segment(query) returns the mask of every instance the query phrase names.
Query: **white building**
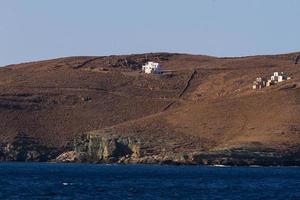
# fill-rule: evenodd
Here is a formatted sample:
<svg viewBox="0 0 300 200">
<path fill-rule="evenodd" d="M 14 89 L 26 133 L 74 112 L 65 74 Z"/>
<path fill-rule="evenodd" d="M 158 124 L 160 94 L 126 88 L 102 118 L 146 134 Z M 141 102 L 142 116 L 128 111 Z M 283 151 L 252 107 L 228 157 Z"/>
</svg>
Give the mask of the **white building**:
<svg viewBox="0 0 300 200">
<path fill-rule="evenodd" d="M 288 80 L 289 77 L 284 73 L 282 72 L 278 73 L 280 72 L 274 72 L 273 76 L 271 76 L 271 80 L 277 82 L 281 82 L 285 80 Z"/>
<path fill-rule="evenodd" d="M 256 78 L 256 79 L 253 83 L 253 89 L 263 89 L 261 88 L 266 87 L 267 83 L 267 79 L 265 78 L 260 77 Z"/>
<path fill-rule="evenodd" d="M 274 72 L 270 79 L 262 78 L 260 77 L 255 79 L 257 80 L 253 82 L 253 89 L 262 89 L 264 87 L 268 87 L 272 85 L 274 85 L 280 82 L 282 82 L 286 80 L 290 80 L 291 78 L 286 73 L 282 72 Z"/>
<path fill-rule="evenodd" d="M 159 63 L 151 62 L 150 62 L 146 63 L 146 64 L 142 66 L 142 71 L 146 73 L 147 74 L 160 74 L 162 72 L 160 67 Z"/>
</svg>

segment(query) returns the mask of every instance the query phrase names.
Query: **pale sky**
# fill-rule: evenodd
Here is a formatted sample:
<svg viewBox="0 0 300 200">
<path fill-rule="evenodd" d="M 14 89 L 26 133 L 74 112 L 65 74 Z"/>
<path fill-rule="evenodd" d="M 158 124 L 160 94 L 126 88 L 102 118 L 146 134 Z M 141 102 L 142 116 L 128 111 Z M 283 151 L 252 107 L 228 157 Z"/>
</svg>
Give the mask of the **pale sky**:
<svg viewBox="0 0 300 200">
<path fill-rule="evenodd" d="M 238 56 L 264 54 L 273 54 L 300 51 L 300 0 L 294 0 L 25 0 L 0 0 L 0 66 L 16 63 L 60 57 L 82 55 L 97 55 L 126 54 L 150 52 L 171 52 L 201 54 L 217 56 Z"/>
</svg>

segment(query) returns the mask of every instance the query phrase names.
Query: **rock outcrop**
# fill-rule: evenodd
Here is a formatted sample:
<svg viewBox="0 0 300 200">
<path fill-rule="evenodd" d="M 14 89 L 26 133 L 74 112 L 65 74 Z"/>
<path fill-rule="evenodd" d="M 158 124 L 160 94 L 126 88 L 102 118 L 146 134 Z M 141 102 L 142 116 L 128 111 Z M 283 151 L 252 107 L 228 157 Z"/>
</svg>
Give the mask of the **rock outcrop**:
<svg viewBox="0 0 300 200">
<path fill-rule="evenodd" d="M 294 63 L 295 65 L 298 64 L 298 63 L 300 59 L 300 55 L 296 55 L 298 56 L 295 56 Z"/>
<path fill-rule="evenodd" d="M 117 162 L 126 158 L 136 159 L 141 157 L 140 144 L 139 140 L 130 137 L 122 138 L 101 136 L 96 134 L 82 134 L 76 136 L 74 140 L 74 151 L 65 153 L 61 155 L 57 158 L 58 161 L 62 161 L 66 160 L 67 162 L 72 161 L 90 162 L 103 163 L 108 163 Z"/>
<path fill-rule="evenodd" d="M 139 164 L 157 164 L 180 165 L 218 165 L 241 166 L 249 166 L 253 165 L 268 166 L 300 166 L 300 150 L 291 152 L 279 152 L 273 149 L 265 150 L 267 149 L 253 148 L 236 148 L 208 152 L 176 153 L 166 153 L 162 152 L 154 155 L 146 155 L 142 152 L 145 148 L 139 139 L 127 137 L 102 136 L 100 135 L 87 133 L 89 134 L 82 134 L 75 137 L 74 144 L 74 151 L 65 152 L 56 158 L 56 162 L 78 162 L 101 163 Z"/>
<path fill-rule="evenodd" d="M 75 151 L 69 151 L 64 153 L 63 153 L 56 158 L 55 161 L 58 162 L 65 162 L 63 163 L 69 162 L 73 163 L 74 162 L 79 162 L 82 160 L 80 159 L 81 157 L 80 153 L 79 153 Z"/>
<path fill-rule="evenodd" d="M 56 157 L 59 153 L 58 149 L 48 147 L 40 143 L 40 141 L 35 138 L 31 137 L 24 133 L 18 133 L 14 139 L 11 143 L 7 143 L 1 144 L 0 149 L 0 160 L 5 161 L 34 161 L 43 162 L 48 161 Z"/>
<path fill-rule="evenodd" d="M 295 152 L 280 152 L 270 149 L 271 150 L 238 149 L 229 149 L 227 150 L 223 150 L 212 152 L 206 153 L 208 152 L 204 152 L 197 154 L 193 155 L 193 161 L 198 164 L 205 165 L 218 165 L 239 166 L 249 166 L 253 165 L 264 166 L 300 166 L 300 149 Z"/>
</svg>

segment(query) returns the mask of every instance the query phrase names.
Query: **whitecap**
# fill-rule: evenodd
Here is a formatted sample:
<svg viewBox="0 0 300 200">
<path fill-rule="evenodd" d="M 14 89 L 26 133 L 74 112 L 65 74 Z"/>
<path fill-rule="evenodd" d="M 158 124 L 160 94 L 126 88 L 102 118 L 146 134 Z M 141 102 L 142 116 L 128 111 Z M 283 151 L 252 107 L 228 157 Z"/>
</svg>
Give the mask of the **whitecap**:
<svg viewBox="0 0 300 200">
<path fill-rule="evenodd" d="M 62 185 L 67 186 L 68 185 L 72 185 L 72 183 L 67 182 L 63 182 Z"/>
</svg>

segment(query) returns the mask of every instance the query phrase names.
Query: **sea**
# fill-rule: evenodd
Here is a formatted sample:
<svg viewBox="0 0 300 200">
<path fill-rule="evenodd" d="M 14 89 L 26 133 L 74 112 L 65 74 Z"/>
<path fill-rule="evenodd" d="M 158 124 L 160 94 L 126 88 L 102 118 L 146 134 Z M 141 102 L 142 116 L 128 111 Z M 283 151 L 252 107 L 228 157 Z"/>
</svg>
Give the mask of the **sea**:
<svg viewBox="0 0 300 200">
<path fill-rule="evenodd" d="M 228 200 L 235 199 L 247 200 L 264 199 L 276 200 L 277 199 L 300 199 L 300 168 L 296 167 L 236 167 L 214 166 L 177 166 L 155 165 L 111 165 L 89 164 L 68 164 L 46 163 L 0 163 L 0 199 L 24 199 L 28 200 L 37 199 L 58 199 L 56 200 L 91 199 L 111 200 L 118 199 L 126 200 L 133 199 L 142 200 L 146 199 L 155 200 L 197 199 L 201 200 L 212 199 Z"/>
</svg>

